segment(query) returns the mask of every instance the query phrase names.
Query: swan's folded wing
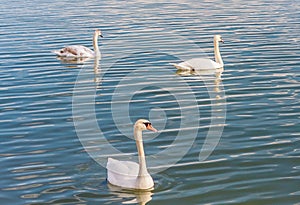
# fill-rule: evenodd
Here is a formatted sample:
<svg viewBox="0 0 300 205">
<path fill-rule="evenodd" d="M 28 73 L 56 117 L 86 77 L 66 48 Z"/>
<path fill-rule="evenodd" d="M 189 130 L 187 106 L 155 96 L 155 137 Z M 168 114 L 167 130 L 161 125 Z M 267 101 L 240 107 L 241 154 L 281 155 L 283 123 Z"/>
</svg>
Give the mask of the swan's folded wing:
<svg viewBox="0 0 300 205">
<path fill-rule="evenodd" d="M 53 51 L 54 54 L 55 52 L 58 56 L 65 57 L 90 57 L 94 55 L 94 52 L 88 48 L 84 46 L 80 45 L 73 45 L 65 47 L 60 50 Z"/>
<path fill-rule="evenodd" d="M 221 68 L 222 66 L 220 64 L 213 61 L 207 58 L 193 58 L 187 61 L 183 62 L 184 63 L 187 65 L 188 65 L 194 69 L 195 70 L 199 70 L 212 69 Z"/>
<path fill-rule="evenodd" d="M 129 161 L 120 161 L 112 158 L 108 158 L 107 166 L 106 167 L 109 172 L 113 172 L 118 174 L 120 175 L 135 176 L 135 178 L 138 174 L 139 169 L 139 165 L 137 163 Z"/>
<path fill-rule="evenodd" d="M 138 163 L 127 161 L 121 161 L 110 158 L 108 158 L 107 167 L 106 165 L 107 171 L 107 180 L 112 184 L 116 186 L 130 188 L 135 188 L 136 184 L 136 180 L 138 175 L 139 167 Z"/>
</svg>

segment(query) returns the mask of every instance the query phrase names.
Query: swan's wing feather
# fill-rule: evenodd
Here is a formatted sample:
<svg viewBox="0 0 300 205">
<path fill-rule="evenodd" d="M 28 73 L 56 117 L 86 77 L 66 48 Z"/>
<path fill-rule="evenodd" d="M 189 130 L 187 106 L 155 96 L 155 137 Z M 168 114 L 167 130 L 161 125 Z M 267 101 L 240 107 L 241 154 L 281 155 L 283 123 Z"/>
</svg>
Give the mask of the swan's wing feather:
<svg viewBox="0 0 300 205">
<path fill-rule="evenodd" d="M 223 67 L 218 63 L 216 63 L 216 62 L 206 58 L 192 58 L 192 59 L 182 62 L 178 64 L 171 64 L 173 65 L 178 69 L 185 70 L 189 70 L 193 71 L 200 70 L 215 69 Z"/>
<path fill-rule="evenodd" d="M 84 46 L 80 45 L 76 45 L 72 46 L 69 46 L 64 48 L 64 52 L 67 53 L 71 54 L 72 55 L 80 57 L 84 57 L 88 55 L 88 56 L 92 54 L 93 52 L 88 48 Z"/>
<path fill-rule="evenodd" d="M 116 186 L 130 188 L 136 188 L 136 182 L 138 174 L 139 166 L 137 163 L 128 161 L 121 161 L 110 158 L 108 158 L 107 167 L 106 165 L 107 171 L 107 178 L 108 182 Z"/>
<path fill-rule="evenodd" d="M 82 48 L 86 54 L 88 54 L 92 56 L 93 54 L 94 56 L 94 51 L 93 51 L 90 49 L 84 46 L 82 46 Z"/>
<path fill-rule="evenodd" d="M 81 45 L 71 45 L 73 46 L 68 46 L 61 49 L 57 51 L 52 51 L 55 53 L 59 56 L 64 57 L 89 57 L 93 56 L 93 51 L 86 47 Z"/>
<path fill-rule="evenodd" d="M 120 174 L 124 175 L 133 176 L 137 176 L 138 174 L 139 168 L 139 164 L 134 162 L 128 161 L 120 161 L 112 158 L 108 158 L 107 167 L 106 165 L 107 170 Z"/>
<path fill-rule="evenodd" d="M 176 67 L 177 69 L 182 70 L 191 70 L 194 68 L 192 67 L 187 63 L 185 62 L 182 62 L 178 64 L 173 63 L 169 63 L 172 65 Z"/>
<path fill-rule="evenodd" d="M 203 69 L 207 69 L 220 68 L 221 66 L 221 65 L 212 60 L 211 60 L 207 58 L 195 58 L 191 59 L 185 62 L 188 64 L 196 70 Z"/>
</svg>

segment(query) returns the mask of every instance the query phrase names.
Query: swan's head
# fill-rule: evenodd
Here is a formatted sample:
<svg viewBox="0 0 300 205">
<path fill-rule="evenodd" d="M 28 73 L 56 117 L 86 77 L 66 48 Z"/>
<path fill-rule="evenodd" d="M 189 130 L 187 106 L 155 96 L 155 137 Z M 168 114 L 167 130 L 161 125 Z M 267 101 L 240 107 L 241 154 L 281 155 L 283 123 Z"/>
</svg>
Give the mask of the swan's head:
<svg viewBox="0 0 300 205">
<path fill-rule="evenodd" d="M 134 129 L 137 129 L 142 131 L 145 130 L 149 130 L 154 132 L 158 132 L 157 131 L 152 125 L 151 122 L 145 119 L 141 119 L 137 120 L 134 126 Z"/>
<path fill-rule="evenodd" d="M 221 35 L 216 35 L 215 34 L 214 39 L 216 42 L 220 42 L 224 43 L 223 39 L 222 39 Z"/>
<path fill-rule="evenodd" d="M 100 29 L 96 29 L 95 31 L 95 35 L 98 36 L 103 37 L 102 34 L 101 30 Z"/>
</svg>

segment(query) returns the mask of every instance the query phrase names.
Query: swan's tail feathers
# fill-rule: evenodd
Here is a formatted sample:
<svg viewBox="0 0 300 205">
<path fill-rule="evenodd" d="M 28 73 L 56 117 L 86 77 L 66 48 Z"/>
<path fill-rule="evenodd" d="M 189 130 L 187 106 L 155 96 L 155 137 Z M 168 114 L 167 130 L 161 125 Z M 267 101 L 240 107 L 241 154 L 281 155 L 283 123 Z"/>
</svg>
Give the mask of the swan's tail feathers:
<svg viewBox="0 0 300 205">
<path fill-rule="evenodd" d="M 182 69 L 180 65 L 175 63 L 168 63 L 171 65 L 175 67 L 180 70 L 181 69 Z"/>
<path fill-rule="evenodd" d="M 51 52 L 59 56 L 61 55 L 61 54 L 60 50 L 52 50 Z"/>
<path fill-rule="evenodd" d="M 177 64 L 175 63 L 170 63 L 170 65 L 172 65 L 178 69 L 179 70 L 194 70 L 194 68 L 193 67 L 189 65 L 184 62 L 182 63 Z"/>
</svg>

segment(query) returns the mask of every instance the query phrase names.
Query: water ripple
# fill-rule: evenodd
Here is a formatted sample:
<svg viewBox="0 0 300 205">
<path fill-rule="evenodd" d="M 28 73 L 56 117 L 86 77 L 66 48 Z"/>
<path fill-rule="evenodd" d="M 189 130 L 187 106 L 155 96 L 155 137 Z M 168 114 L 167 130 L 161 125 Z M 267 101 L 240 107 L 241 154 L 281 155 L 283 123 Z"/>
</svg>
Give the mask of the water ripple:
<svg viewBox="0 0 300 205">
<path fill-rule="evenodd" d="M 87 126 L 92 123 L 91 115 L 82 107 L 81 118 L 75 119 L 72 113 L 72 99 L 77 77 L 86 71 L 86 77 L 83 88 L 77 92 L 87 99 L 91 90 L 95 91 L 94 102 L 85 102 L 84 106 L 94 106 L 96 113 L 97 123 L 108 140 L 127 157 L 137 154 L 134 141 L 124 136 L 115 126 L 111 107 L 123 103 L 130 103 L 130 121 L 120 126 L 132 133 L 132 123 L 136 118 L 154 116 L 153 122 L 161 131 L 159 135 L 145 140 L 145 150 L 149 156 L 171 147 L 177 135 L 182 129 L 188 134 L 194 130 L 199 130 L 194 143 L 180 161 L 165 171 L 153 175 L 156 189 L 150 195 L 150 204 L 295 204 L 299 203 L 299 113 L 299 32 L 299 2 L 278 0 L 274 1 L 222 2 L 207 1 L 163 2 L 136 1 L 120 3 L 119 1 L 99 2 L 94 1 L 82 2 L 75 1 L 63 2 L 18 1 L 14 0 L 1 5 L 0 52 L 2 59 L 0 67 L 1 80 L 0 85 L 1 102 L 0 123 L 1 132 L 0 159 L 2 167 L 0 171 L 1 181 L 1 204 L 84 204 L 88 203 L 109 204 L 131 203 L 142 195 L 108 188 L 106 181 L 106 170 L 90 158 L 79 141 L 73 122 L 77 120 L 83 123 L 87 139 L 91 140 L 90 149 L 96 149 L 100 155 L 105 148 L 94 144 L 99 138 L 99 133 Z M 208 75 L 204 77 L 179 75 L 170 64 L 195 57 L 213 57 L 212 38 L 213 34 L 221 34 L 226 42 L 220 47 L 225 66 L 221 79 Z M 71 44 L 81 44 L 92 48 L 92 33 L 95 28 L 101 28 L 105 37 L 99 43 L 103 54 L 99 71 L 95 71 L 93 61 L 77 64 L 59 61 L 50 51 Z M 204 161 L 198 162 L 198 156 L 211 125 L 213 102 L 226 106 L 226 122 L 215 127 L 225 127 L 221 138 L 212 154 Z M 118 89 L 141 87 L 128 102 L 112 101 L 114 95 L 119 96 Z M 200 123 L 186 123 L 181 127 L 181 121 L 188 117 L 181 115 L 181 110 L 199 110 Z M 197 102 L 190 101 L 186 88 L 179 86 L 178 82 L 185 82 L 192 91 Z M 207 90 L 213 91 L 217 98 L 211 99 Z M 168 164 L 148 168 L 152 171 Z M 173 95 L 183 96 L 179 101 Z M 181 145 L 188 143 L 187 136 Z M 125 115 L 120 120 L 128 119 Z"/>
</svg>

